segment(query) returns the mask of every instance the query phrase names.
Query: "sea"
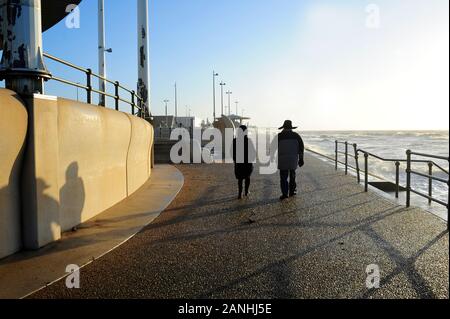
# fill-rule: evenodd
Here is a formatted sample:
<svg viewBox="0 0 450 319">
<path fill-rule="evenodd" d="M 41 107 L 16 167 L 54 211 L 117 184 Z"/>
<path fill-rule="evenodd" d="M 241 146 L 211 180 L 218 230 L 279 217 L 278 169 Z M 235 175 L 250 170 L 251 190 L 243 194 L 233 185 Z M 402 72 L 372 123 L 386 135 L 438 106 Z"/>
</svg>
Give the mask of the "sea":
<svg viewBox="0 0 450 319">
<path fill-rule="evenodd" d="M 306 132 L 299 132 L 302 136 L 306 147 L 321 154 L 334 158 L 335 154 L 335 141 L 347 141 L 351 144 L 357 143 L 358 148 L 377 155 L 383 158 L 406 159 L 406 150 L 422 153 L 449 157 L 449 131 L 325 131 L 308 131 Z M 395 182 L 395 163 L 385 162 L 372 158 L 369 162 L 369 172 L 387 181 Z M 447 209 L 439 204 L 428 205 L 428 199 L 414 197 L 413 203 L 437 214 L 447 220 Z M 447 203 L 449 188 L 447 184 L 433 181 L 433 196 L 442 201 Z M 418 191 L 427 194 L 429 185 L 428 179 L 418 176 L 412 176 L 412 187 Z M 402 163 L 400 168 L 400 182 L 402 186 L 406 186 L 406 164 Z M 413 169 L 424 174 L 428 174 L 428 164 L 413 164 Z M 433 175 L 448 181 L 448 174 L 435 167 Z M 433 160 L 448 172 L 449 168 L 449 161 Z M 353 156 L 349 156 L 349 163 L 354 166 L 355 162 Z M 354 155 L 353 147 L 349 146 L 349 154 Z M 360 165 L 364 165 L 364 159 L 360 158 Z M 341 144 L 340 151 L 344 150 L 345 146 Z M 340 154 L 340 160 L 344 162 L 344 157 Z M 415 159 L 429 159 L 417 157 Z"/>
</svg>

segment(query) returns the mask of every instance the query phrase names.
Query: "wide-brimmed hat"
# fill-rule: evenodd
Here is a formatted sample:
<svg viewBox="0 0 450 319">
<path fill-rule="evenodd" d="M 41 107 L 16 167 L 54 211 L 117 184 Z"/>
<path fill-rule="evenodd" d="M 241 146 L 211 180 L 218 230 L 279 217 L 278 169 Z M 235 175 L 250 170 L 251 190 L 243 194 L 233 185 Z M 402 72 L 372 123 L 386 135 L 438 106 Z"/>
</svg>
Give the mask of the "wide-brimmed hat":
<svg viewBox="0 0 450 319">
<path fill-rule="evenodd" d="M 293 127 L 292 122 L 293 121 L 287 120 L 286 120 L 283 125 L 283 126 L 278 129 L 280 130 L 284 129 L 288 129 L 292 130 L 297 129 L 297 127 Z"/>
</svg>

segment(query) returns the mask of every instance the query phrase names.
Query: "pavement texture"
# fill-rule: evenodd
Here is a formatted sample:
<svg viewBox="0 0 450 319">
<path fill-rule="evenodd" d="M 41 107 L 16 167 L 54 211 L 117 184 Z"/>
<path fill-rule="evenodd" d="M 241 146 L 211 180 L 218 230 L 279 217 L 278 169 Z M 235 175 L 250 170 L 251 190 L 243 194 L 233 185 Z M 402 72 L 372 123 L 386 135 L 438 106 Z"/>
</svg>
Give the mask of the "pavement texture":
<svg viewBox="0 0 450 319">
<path fill-rule="evenodd" d="M 237 201 L 237 184 L 234 178 L 232 165 L 194 165 L 178 166 L 185 178 L 184 187 L 175 200 L 155 221 L 125 244 L 81 270 L 81 289 L 68 290 L 62 280 L 30 297 L 39 298 L 224 298 L 449 298 L 449 237 L 446 223 L 437 217 L 417 208 L 407 209 L 384 198 L 374 192 L 364 193 L 363 187 L 357 184 L 354 178 L 335 170 L 331 165 L 311 156 L 306 156 L 306 166 L 299 173 L 299 196 L 279 202 L 279 181 L 277 175 L 258 175 L 258 169 L 254 172 L 251 197 Z M 379 289 L 367 289 L 367 266 L 373 264 L 379 266 L 381 281 Z"/>
<path fill-rule="evenodd" d="M 169 165 L 158 165 L 153 169 L 151 178 L 137 191 L 129 197 L 91 220 L 79 226 L 77 231 L 64 233 L 62 239 L 37 251 L 27 251 L 16 254 L 0 261 L 0 299 L 9 298 L 21 298 L 67 275 L 66 266 L 73 265 L 84 266 L 94 261 L 125 242 L 151 222 L 171 203 L 183 186 L 183 176 L 179 170 Z"/>
</svg>

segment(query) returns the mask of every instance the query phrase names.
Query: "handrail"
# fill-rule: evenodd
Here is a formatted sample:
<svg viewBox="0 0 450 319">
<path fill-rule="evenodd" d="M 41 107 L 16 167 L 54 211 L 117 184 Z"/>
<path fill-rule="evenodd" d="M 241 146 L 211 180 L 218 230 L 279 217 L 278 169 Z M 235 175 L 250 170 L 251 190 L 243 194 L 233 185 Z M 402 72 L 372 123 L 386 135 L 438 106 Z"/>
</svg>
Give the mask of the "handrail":
<svg viewBox="0 0 450 319">
<path fill-rule="evenodd" d="M 448 186 L 450 185 L 450 180 L 434 176 L 433 173 L 433 168 L 435 167 L 449 176 L 449 171 L 430 159 L 436 159 L 450 161 L 449 157 L 435 155 L 416 152 L 409 150 L 406 153 L 406 159 L 397 159 L 385 158 L 362 149 L 358 149 L 356 144 L 335 140 L 335 169 L 338 170 L 338 164 L 341 164 L 345 166 L 345 174 L 348 175 L 348 167 L 357 170 L 358 183 L 361 183 L 359 163 L 359 154 L 364 154 L 364 171 L 365 179 L 364 183 L 366 192 L 368 191 L 369 181 L 369 175 L 373 176 L 375 175 L 369 173 L 369 158 L 371 157 L 386 162 L 394 162 L 396 167 L 396 189 L 395 194 L 396 198 L 399 198 L 400 185 L 400 167 L 401 163 L 406 163 L 407 167 L 406 171 L 407 177 L 407 182 L 406 189 L 407 193 L 406 200 L 406 206 L 410 208 L 410 194 L 414 193 L 427 199 L 430 205 L 433 201 L 446 207 L 448 213 L 449 209 L 450 198 L 446 203 L 433 197 L 433 181 L 444 183 Z M 428 188 L 428 194 L 424 194 L 421 192 L 412 188 L 411 181 L 412 175 L 420 176 L 428 179 L 429 183 Z M 412 170 L 412 163 L 428 163 L 428 174 L 422 173 Z M 354 149 L 354 158 L 356 163 L 356 167 L 352 167 L 348 162 L 349 154 L 349 145 L 352 145 Z M 411 158 L 413 155 L 428 158 L 428 160 L 420 160 Z M 339 161 L 339 154 L 345 155 L 345 162 Z M 339 145 L 345 145 L 345 152 L 339 150 Z"/>
<path fill-rule="evenodd" d="M 86 102 L 91 104 L 92 100 L 92 93 L 94 93 L 114 99 L 115 103 L 115 109 L 119 111 L 119 103 L 122 102 L 131 106 L 131 113 L 135 116 L 135 108 L 139 111 L 137 115 L 144 118 L 150 115 L 147 109 L 144 109 L 143 98 L 134 91 L 122 86 L 118 81 L 114 81 L 95 73 L 90 69 L 83 68 L 72 63 L 44 52 L 44 57 L 71 68 L 84 73 L 86 76 L 86 85 L 85 85 L 61 78 L 53 76 L 49 79 L 65 84 L 86 90 L 87 95 Z M 109 93 L 100 89 L 96 89 L 92 87 L 92 78 L 94 77 L 110 84 L 114 85 L 114 94 Z M 120 96 L 120 89 L 131 95 L 131 101 L 127 100 Z"/>
</svg>

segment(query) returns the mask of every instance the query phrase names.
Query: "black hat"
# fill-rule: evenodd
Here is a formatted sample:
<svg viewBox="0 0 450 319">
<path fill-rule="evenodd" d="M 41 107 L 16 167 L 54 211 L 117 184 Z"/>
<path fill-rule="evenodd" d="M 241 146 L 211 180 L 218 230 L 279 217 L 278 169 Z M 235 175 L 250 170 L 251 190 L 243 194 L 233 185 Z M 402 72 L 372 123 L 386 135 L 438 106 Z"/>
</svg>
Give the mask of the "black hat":
<svg viewBox="0 0 450 319">
<path fill-rule="evenodd" d="M 297 129 L 297 127 L 293 127 L 292 125 L 292 121 L 288 120 L 286 120 L 283 125 L 283 126 L 278 129 L 280 130 L 285 129 L 292 130 Z"/>
</svg>

